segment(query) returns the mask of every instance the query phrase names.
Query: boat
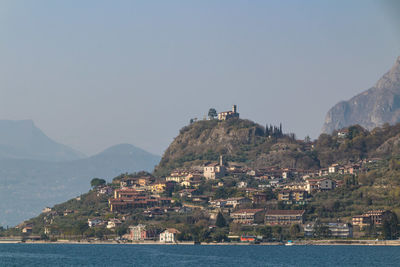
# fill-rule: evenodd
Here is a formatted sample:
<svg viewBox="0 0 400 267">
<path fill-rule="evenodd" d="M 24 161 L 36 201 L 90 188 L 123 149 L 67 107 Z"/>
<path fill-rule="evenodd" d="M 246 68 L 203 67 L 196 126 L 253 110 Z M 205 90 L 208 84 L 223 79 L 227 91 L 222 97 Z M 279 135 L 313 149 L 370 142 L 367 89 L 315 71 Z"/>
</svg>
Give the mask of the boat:
<svg viewBox="0 0 400 267">
<path fill-rule="evenodd" d="M 286 242 L 285 245 L 286 246 L 293 246 L 294 244 L 295 243 L 291 240 L 290 240 Z"/>
</svg>

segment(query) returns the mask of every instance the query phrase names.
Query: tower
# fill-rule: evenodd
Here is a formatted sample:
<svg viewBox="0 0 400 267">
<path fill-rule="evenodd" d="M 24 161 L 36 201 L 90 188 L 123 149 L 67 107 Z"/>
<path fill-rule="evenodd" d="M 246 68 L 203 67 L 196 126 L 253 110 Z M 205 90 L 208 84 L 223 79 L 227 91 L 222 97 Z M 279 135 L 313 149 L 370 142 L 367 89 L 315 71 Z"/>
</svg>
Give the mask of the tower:
<svg viewBox="0 0 400 267">
<path fill-rule="evenodd" d="M 234 114 L 237 113 L 237 105 L 233 105 L 232 110 L 232 111 Z"/>
</svg>

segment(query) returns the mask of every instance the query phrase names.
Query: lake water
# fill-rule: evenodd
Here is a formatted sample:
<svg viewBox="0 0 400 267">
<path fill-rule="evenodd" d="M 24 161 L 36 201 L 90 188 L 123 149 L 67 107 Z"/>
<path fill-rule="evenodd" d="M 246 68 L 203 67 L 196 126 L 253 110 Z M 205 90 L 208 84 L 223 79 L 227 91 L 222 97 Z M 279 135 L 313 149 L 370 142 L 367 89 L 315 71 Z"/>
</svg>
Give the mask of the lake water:
<svg viewBox="0 0 400 267">
<path fill-rule="evenodd" d="M 0 266 L 192 266 L 318 266 L 400 266 L 400 247 L 366 246 L 247 246 L 225 246 L 161 245 L 94 245 L 46 244 L 0 244 Z"/>
</svg>

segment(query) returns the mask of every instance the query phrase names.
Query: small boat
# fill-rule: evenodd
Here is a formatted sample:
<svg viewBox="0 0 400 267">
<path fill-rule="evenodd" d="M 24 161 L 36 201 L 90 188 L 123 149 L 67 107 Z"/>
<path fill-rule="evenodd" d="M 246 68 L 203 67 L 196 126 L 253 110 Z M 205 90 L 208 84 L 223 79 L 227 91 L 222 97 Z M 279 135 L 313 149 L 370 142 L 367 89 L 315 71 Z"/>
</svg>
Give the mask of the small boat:
<svg viewBox="0 0 400 267">
<path fill-rule="evenodd" d="M 291 240 L 290 240 L 284 244 L 286 245 L 284 246 L 293 246 L 294 244 L 295 243 Z"/>
</svg>

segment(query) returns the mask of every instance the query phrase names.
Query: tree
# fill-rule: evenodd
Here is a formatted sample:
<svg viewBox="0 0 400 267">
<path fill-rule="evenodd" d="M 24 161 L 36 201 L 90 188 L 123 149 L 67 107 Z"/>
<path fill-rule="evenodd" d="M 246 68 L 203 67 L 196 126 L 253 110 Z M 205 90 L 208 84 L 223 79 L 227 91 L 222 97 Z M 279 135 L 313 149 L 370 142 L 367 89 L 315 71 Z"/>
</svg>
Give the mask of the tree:
<svg viewBox="0 0 400 267">
<path fill-rule="evenodd" d="M 221 212 L 219 212 L 216 219 L 216 226 L 222 228 L 220 227 L 225 227 L 226 225 L 226 221 L 224 217 Z"/>
<path fill-rule="evenodd" d="M 120 226 L 116 228 L 115 233 L 120 237 L 121 237 L 125 234 L 127 233 L 128 229 L 126 226 Z"/>
<path fill-rule="evenodd" d="M 259 231 L 259 232 L 263 237 L 263 238 L 268 240 L 272 238 L 272 227 L 270 226 L 266 226 L 262 228 Z"/>
<path fill-rule="evenodd" d="M 103 179 L 97 178 L 93 178 L 91 181 L 91 187 L 95 187 L 106 184 L 106 181 Z"/>
<path fill-rule="evenodd" d="M 210 108 L 208 112 L 208 117 L 211 119 L 215 119 L 217 117 L 217 113 L 216 109 L 212 108 Z"/>
<path fill-rule="evenodd" d="M 301 230 L 299 225 L 297 224 L 293 224 L 290 228 L 290 234 L 292 238 L 296 238 L 298 234 L 299 234 Z"/>
<path fill-rule="evenodd" d="M 382 223 L 383 227 L 383 237 L 388 240 L 396 239 L 398 235 L 398 219 L 395 213 L 391 212 L 388 212 L 384 215 Z"/>
<path fill-rule="evenodd" d="M 318 220 L 317 221 L 314 226 L 314 233 L 315 237 L 321 237 L 326 238 L 331 236 L 331 231 L 330 231 L 328 226 L 322 223 Z"/>
<path fill-rule="evenodd" d="M 76 226 L 76 227 L 75 231 L 81 235 L 82 237 L 84 233 L 88 228 L 89 228 L 88 223 L 84 221 L 80 221 Z"/>
</svg>

